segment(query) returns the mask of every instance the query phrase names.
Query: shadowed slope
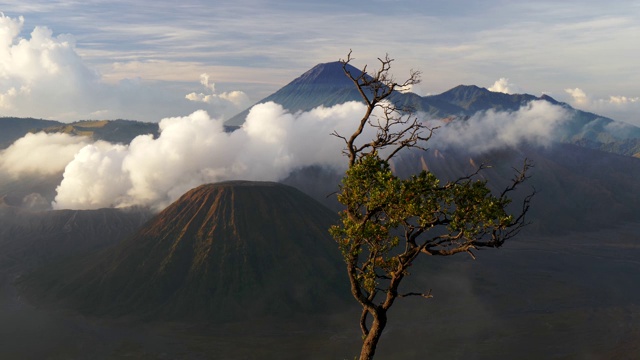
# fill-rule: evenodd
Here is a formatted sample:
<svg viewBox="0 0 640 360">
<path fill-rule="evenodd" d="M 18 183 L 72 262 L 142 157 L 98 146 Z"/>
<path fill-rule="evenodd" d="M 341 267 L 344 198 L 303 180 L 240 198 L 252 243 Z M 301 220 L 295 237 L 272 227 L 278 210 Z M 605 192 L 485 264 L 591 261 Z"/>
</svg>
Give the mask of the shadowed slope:
<svg viewBox="0 0 640 360">
<path fill-rule="evenodd" d="M 58 261 L 81 254 L 85 254 L 114 245 L 122 239 L 130 236 L 144 224 L 151 216 L 150 212 L 144 209 L 115 209 L 81 210 L 29 211 L 5 205 L 0 198 L 0 272 L 20 273 L 32 270 L 45 264 Z"/>
<path fill-rule="evenodd" d="M 19 138 L 30 132 L 36 132 L 46 127 L 62 125 L 60 122 L 47 120 L 28 118 L 0 117 L 0 149 L 6 148 Z"/>
<path fill-rule="evenodd" d="M 345 75 L 342 62 L 337 61 L 317 65 L 274 93 L 259 101 L 254 105 L 271 101 L 279 104 L 292 113 L 300 111 L 308 111 L 319 106 L 329 107 L 351 101 L 361 102 L 362 98 L 352 81 Z M 400 107 L 428 113 L 435 116 L 447 116 L 453 114 L 464 113 L 464 109 L 432 97 L 421 97 L 412 93 L 404 93 L 396 92 L 389 98 Z M 250 107 L 224 123 L 228 126 L 242 126 L 251 108 Z M 346 68 L 354 77 L 358 77 L 362 71 L 348 64 Z"/>
<path fill-rule="evenodd" d="M 425 169 L 435 173 L 442 181 L 451 180 L 473 173 L 482 164 L 490 166 L 480 173 L 479 179 L 486 179 L 493 190 L 499 193 L 514 175 L 514 168 L 520 167 L 526 157 L 535 163 L 530 173 L 531 177 L 523 186 L 519 196 L 529 193 L 531 186 L 539 193 L 533 199 L 529 219 L 534 223 L 525 230 L 547 234 L 602 229 L 628 221 L 635 221 L 640 207 L 640 159 L 609 153 L 568 144 L 557 144 L 546 148 L 531 146 L 498 150 L 482 154 L 472 154 L 462 150 L 432 148 L 428 151 L 402 151 L 391 164 L 394 171 L 401 176 L 405 177 Z M 282 181 L 287 184 L 301 189 L 337 212 L 340 205 L 329 194 L 335 192 L 343 174 L 327 168 L 310 167 L 298 170 Z"/>
<path fill-rule="evenodd" d="M 271 95 L 257 102 L 256 104 L 264 103 L 272 101 L 278 103 L 291 112 L 306 111 L 322 105 L 329 107 L 351 101 L 361 101 L 361 97 L 351 81 L 345 75 L 340 62 L 333 62 L 317 65 Z M 241 126 L 244 122 L 252 106 L 251 107 L 236 115 L 224 123 L 228 126 Z M 349 70 L 356 74 L 361 73 L 355 68 L 349 65 Z"/>
<path fill-rule="evenodd" d="M 133 237 L 88 263 L 71 263 L 56 269 L 47 269 L 31 276 L 23 283 L 41 296 L 63 301 L 85 313 L 119 316 L 123 315 L 144 316 L 148 319 L 165 318 L 175 319 L 232 320 L 254 317 L 326 311 L 342 303 L 341 298 L 347 293 L 346 280 L 341 277 L 343 265 L 336 247 L 326 231 L 336 219 L 335 214 L 294 188 L 274 183 L 228 182 L 216 184 L 203 185 L 190 191 L 150 221 Z"/>
</svg>

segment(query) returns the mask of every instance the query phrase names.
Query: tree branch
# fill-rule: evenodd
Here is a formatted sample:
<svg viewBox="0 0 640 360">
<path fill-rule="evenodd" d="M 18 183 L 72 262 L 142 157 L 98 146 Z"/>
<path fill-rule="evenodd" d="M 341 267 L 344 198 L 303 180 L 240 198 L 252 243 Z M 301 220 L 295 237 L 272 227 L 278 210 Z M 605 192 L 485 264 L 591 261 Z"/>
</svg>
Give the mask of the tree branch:
<svg viewBox="0 0 640 360">
<path fill-rule="evenodd" d="M 433 298 L 433 297 L 432 293 L 431 295 L 432 289 L 428 289 L 430 290 L 426 293 L 410 292 L 409 293 L 399 294 L 398 297 L 403 298 L 413 296 L 419 296 L 425 298 Z"/>
</svg>

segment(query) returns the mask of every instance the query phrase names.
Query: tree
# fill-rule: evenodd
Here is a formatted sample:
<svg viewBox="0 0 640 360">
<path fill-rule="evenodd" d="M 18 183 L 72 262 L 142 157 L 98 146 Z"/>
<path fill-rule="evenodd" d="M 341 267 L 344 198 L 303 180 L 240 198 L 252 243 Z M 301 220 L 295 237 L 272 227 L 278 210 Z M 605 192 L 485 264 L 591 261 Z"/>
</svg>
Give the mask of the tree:
<svg viewBox="0 0 640 360">
<path fill-rule="evenodd" d="M 387 323 L 387 312 L 399 298 L 410 296 L 431 297 L 431 291 L 400 293 L 399 285 L 409 275 L 408 269 L 419 256 L 448 256 L 464 252 L 475 258 L 473 251 L 482 248 L 498 248 L 508 239 L 516 235 L 526 223 L 524 219 L 535 191 L 524 197 L 514 216 L 507 210 L 512 201 L 510 195 L 527 179 L 531 164 L 527 159 L 505 189 L 495 196 L 484 181 L 477 177 L 486 166 L 480 166 L 475 173 L 444 183 L 429 171 L 422 171 L 407 178 L 400 178 L 391 171 L 390 161 L 402 150 L 426 151 L 425 145 L 436 129 L 430 128 L 418 119 L 411 110 L 396 106 L 390 99 L 394 92 L 420 82 L 420 72 L 411 71 L 408 79 L 400 84 L 389 73 L 393 60 L 389 56 L 379 59 L 380 68 L 369 75 L 365 66 L 360 74 L 352 74 L 347 66 L 353 59 L 350 51 L 345 61 L 341 59 L 345 74 L 352 80 L 366 105 L 366 111 L 354 132 L 348 136 L 332 133 L 345 142 L 344 154 L 348 159 L 348 168 L 339 188 L 338 199 L 344 206 L 340 223 L 329 230 L 339 246 L 345 261 L 352 294 L 362 308 L 360 323 L 363 339 L 360 360 L 372 359 L 384 328 Z M 372 140 L 361 139 L 367 128 L 376 132 Z"/>
</svg>

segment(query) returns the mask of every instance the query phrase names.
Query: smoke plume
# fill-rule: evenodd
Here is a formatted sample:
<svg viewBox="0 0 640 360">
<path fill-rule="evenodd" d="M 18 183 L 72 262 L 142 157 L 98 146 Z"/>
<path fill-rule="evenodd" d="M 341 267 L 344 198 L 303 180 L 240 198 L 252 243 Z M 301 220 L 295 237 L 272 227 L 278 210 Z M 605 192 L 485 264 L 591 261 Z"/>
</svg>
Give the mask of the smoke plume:
<svg viewBox="0 0 640 360">
<path fill-rule="evenodd" d="M 517 86 L 510 82 L 508 78 L 500 78 L 499 80 L 495 81 L 495 83 L 490 87 L 487 89 L 493 92 L 498 92 L 508 94 L 512 94 L 520 92 L 520 90 Z"/>
<path fill-rule="evenodd" d="M 120 145 L 102 146 L 88 145 L 82 148 L 65 168 L 64 178 L 58 187 L 53 207 L 81 209 L 143 205 L 161 209 L 188 190 L 200 184 L 233 179 L 260 180 L 278 180 L 286 176 L 294 169 L 311 164 L 339 167 L 344 163 L 341 155 L 342 145 L 339 139 L 328 135 L 334 130 L 346 132 L 354 119 L 364 111 L 363 105 L 353 102 L 326 108 L 321 107 L 308 112 L 291 114 L 275 103 L 266 103 L 255 106 L 248 115 L 245 125 L 240 129 L 231 133 L 224 132 L 222 120 L 210 118 L 206 111 L 197 111 L 188 116 L 163 119 L 160 123 L 160 136 L 154 139 L 151 135 L 139 136 L 127 146 Z"/>
<path fill-rule="evenodd" d="M 87 145 L 91 143 L 91 139 L 84 137 L 70 135 L 62 133 L 53 133 L 49 134 L 42 132 L 40 133 L 30 133 L 19 139 L 6 149 L 0 152 L 0 169 L 15 178 L 27 175 L 52 175 L 62 172 L 65 168 L 74 158 L 75 154 Z"/>
<path fill-rule="evenodd" d="M 229 180 L 281 180 L 296 169 L 311 165 L 318 165 L 343 171 L 347 161 L 343 156 L 344 140 L 330 135 L 334 131 L 343 135 L 352 134 L 365 109 L 362 103 L 350 102 L 330 107 L 319 107 L 307 112 L 291 113 L 278 104 L 270 102 L 253 106 L 242 128 L 230 133 L 225 132 L 222 118 L 212 118 L 207 112 L 200 110 L 183 117 L 165 118 L 159 122 L 160 134 L 156 139 L 151 135 L 140 135 L 127 145 L 115 144 L 62 134 L 28 134 L 0 153 L 0 168 L 16 177 L 31 174 L 58 174 L 64 170 L 63 179 L 56 189 L 57 194 L 52 204 L 55 209 L 90 209 L 106 207 L 147 206 L 160 210 L 188 190 L 201 184 Z M 429 147 L 457 147 L 476 153 L 526 142 L 545 145 L 554 139 L 554 130 L 568 115 L 564 108 L 542 101 L 535 101 L 514 112 L 485 111 L 465 120 L 460 119 L 447 124 L 436 130 Z M 365 141 L 375 136 L 371 128 L 360 136 Z M 438 120 L 426 120 L 431 125 L 442 125 Z"/>
</svg>

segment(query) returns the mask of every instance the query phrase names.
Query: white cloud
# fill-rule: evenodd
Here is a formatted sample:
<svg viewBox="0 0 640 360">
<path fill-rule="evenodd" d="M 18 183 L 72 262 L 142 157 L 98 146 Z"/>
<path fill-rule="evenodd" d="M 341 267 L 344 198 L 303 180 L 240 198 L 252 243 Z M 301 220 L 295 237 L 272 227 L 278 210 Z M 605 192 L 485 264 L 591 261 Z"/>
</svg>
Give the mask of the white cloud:
<svg viewBox="0 0 640 360">
<path fill-rule="evenodd" d="M 489 91 L 502 93 L 509 94 L 519 93 L 520 92 L 518 88 L 515 84 L 511 83 L 510 83 L 508 78 L 501 78 L 495 82 L 492 86 L 488 88 Z"/>
<path fill-rule="evenodd" d="M 79 151 L 65 169 L 63 180 L 57 189 L 57 195 L 53 204 L 53 208 L 93 208 L 115 206 L 143 205 L 161 209 L 190 189 L 201 184 L 236 179 L 277 181 L 289 175 L 292 170 L 309 165 L 317 165 L 343 169 L 346 161 L 342 155 L 343 141 L 330 135 L 334 130 L 341 134 L 350 134 L 365 109 L 363 103 L 351 102 L 327 108 L 319 107 L 310 111 L 292 114 L 277 104 L 271 102 L 253 106 L 243 127 L 232 133 L 224 133 L 222 119 L 211 118 L 205 111 L 197 111 L 188 116 L 163 119 L 160 123 L 161 133 L 157 139 L 149 135 L 136 137 L 128 146 L 117 145 L 103 146 L 87 145 Z M 477 153 L 525 142 L 547 145 L 553 138 L 555 127 L 568 117 L 566 109 L 538 100 L 514 112 L 483 112 L 465 121 L 454 122 L 437 130 L 432 142 L 437 147 L 458 146 Z M 374 136 L 372 129 L 367 129 L 362 137 L 367 140 Z"/>
<path fill-rule="evenodd" d="M 423 87 L 419 84 L 414 84 L 416 85 L 409 85 L 405 87 L 396 89 L 402 93 L 408 93 L 410 92 L 416 94 L 420 96 L 427 96 L 431 95 L 431 94 L 425 91 Z"/>
<path fill-rule="evenodd" d="M 586 94 L 582 89 L 578 88 L 573 88 L 575 89 L 567 88 L 569 89 L 565 89 L 565 92 L 569 94 L 572 98 L 572 100 L 574 104 L 583 105 L 587 104 L 589 101 L 589 99 Z"/>
<path fill-rule="evenodd" d="M 187 99 L 177 93 L 174 88 L 166 88 L 145 79 L 133 77 L 109 84 L 100 73 L 86 64 L 78 52 L 75 38 L 67 34 L 54 35 L 53 31 L 46 27 L 36 26 L 26 38 L 19 37 L 25 24 L 23 17 L 12 18 L 0 13 L 0 111 L 4 116 L 35 117 L 69 121 L 102 118 L 122 118 L 146 121 L 153 121 L 171 114 L 190 113 L 202 106 L 202 102 L 209 104 L 207 110 L 216 115 L 231 116 L 250 105 L 249 99 L 244 92 L 236 90 L 216 94 L 214 85 L 206 75 L 201 82 L 207 89 L 207 94 L 190 94 Z M 199 104 L 186 99 L 198 100 Z"/>
<path fill-rule="evenodd" d="M 485 74 L 518 74 L 518 82 L 531 93 L 538 94 L 544 90 L 559 93 L 569 85 L 582 87 L 595 86 L 603 94 L 632 94 L 640 80 L 636 61 L 640 56 L 640 47 L 629 45 L 629 34 L 637 34 L 640 28 L 638 18 L 640 7 L 630 6 L 628 1 L 510 2 L 491 0 L 481 5 L 441 2 L 440 6 L 433 6 L 428 2 L 396 2 L 397 7 L 373 6 L 364 9 L 366 16 L 344 12 L 340 2 L 323 2 L 321 6 L 297 6 L 293 0 L 279 1 L 280 6 L 270 6 L 269 2 L 252 2 L 251 6 L 236 2 L 223 2 L 212 7 L 205 2 L 189 2 L 189 6 L 175 6 L 167 1 L 144 2 L 106 1 L 62 1 L 29 0 L 4 2 L 3 11 L 25 15 L 31 22 L 70 32 L 78 37 L 78 52 L 91 68 L 98 69 L 111 85 L 124 79 L 139 77 L 159 87 L 172 87 L 175 96 L 186 102 L 184 95 L 192 92 L 209 94 L 183 85 L 185 81 L 196 81 L 199 74 L 205 72 L 213 74 L 220 92 L 226 82 L 254 84 L 255 89 L 243 84 L 242 88 L 254 100 L 263 98 L 317 63 L 335 60 L 345 56 L 348 49 L 352 47 L 360 65 L 376 63 L 376 58 L 386 52 L 398 59 L 393 68 L 395 74 L 405 74 L 412 66 L 425 71 L 425 90 L 435 93 L 445 91 L 458 84 L 492 84 L 495 79 Z M 395 24 L 374 38 L 370 36 L 368 24 L 388 22 Z M 153 119 L 190 113 L 198 107 L 185 111 L 167 111 L 145 118 Z M 297 31 L 283 31 L 282 23 Z"/>
<path fill-rule="evenodd" d="M 51 29 L 36 26 L 31 33 L 29 40 L 17 37 L 24 26 L 24 18 L 13 19 L 0 13 L 0 109 L 3 113 L 21 116 L 38 116 L 46 114 L 55 118 L 60 114 L 86 111 L 90 108 L 91 98 L 87 95 L 94 95 L 101 91 L 98 84 L 99 74 L 85 66 L 75 49 L 75 39 L 68 35 L 53 36 Z"/>
<path fill-rule="evenodd" d="M 598 99 L 589 104 L 586 108 L 588 110 L 611 118 L 617 120 L 632 124 L 636 126 L 640 126 L 640 99 L 621 96 L 612 96 L 608 99 Z"/>
<path fill-rule="evenodd" d="M 127 155 L 127 148 L 122 145 L 97 146 L 92 144 L 82 148 L 64 170 L 64 179 L 56 189 L 57 193 L 56 200 L 52 205 L 56 208 L 89 209 L 118 206 L 125 200 L 126 191 L 131 187 L 131 182 L 122 169 L 123 158 Z"/>
<path fill-rule="evenodd" d="M 610 96 L 608 102 L 611 104 L 616 104 L 620 105 L 625 104 L 636 103 L 640 102 L 640 97 L 636 97 L 616 96 Z"/>
<path fill-rule="evenodd" d="M 632 138 L 634 133 L 637 133 L 637 127 L 620 121 L 617 121 L 606 124 L 604 127 L 605 130 L 610 133 L 614 136 L 620 139 L 625 139 Z"/>
<path fill-rule="evenodd" d="M 243 91 L 235 90 L 234 91 L 226 92 L 220 94 L 219 97 L 232 103 L 236 105 L 236 107 L 241 108 L 245 107 L 250 105 L 250 101 L 247 95 Z"/>
<path fill-rule="evenodd" d="M 26 135 L 16 141 L 6 149 L 0 152 L 0 169 L 13 177 L 18 178 L 24 175 L 48 175 L 57 174 L 63 171 L 67 165 L 73 160 L 76 153 L 85 146 L 91 143 L 91 139 L 84 137 L 74 136 L 62 133 L 55 133 L 49 134 L 42 132 L 34 134 L 32 133 Z"/>
<path fill-rule="evenodd" d="M 82 209 L 114 206 L 145 205 L 160 209 L 167 205 L 188 190 L 200 184 L 235 179 L 258 180 L 278 180 L 287 176 L 293 169 L 306 165 L 316 164 L 325 166 L 340 167 L 345 162 L 341 154 L 342 142 L 329 134 L 335 129 L 345 133 L 364 110 L 364 105 L 354 102 L 328 108 L 320 107 L 308 112 L 291 114 L 275 103 L 259 104 L 251 110 L 243 127 L 232 133 L 224 132 L 222 120 L 212 118 L 204 111 L 197 111 L 188 116 L 163 119 L 159 124 L 161 132 L 157 139 L 149 135 L 136 137 L 128 146 L 117 145 L 101 146 L 88 145 L 81 149 L 65 168 L 63 181 L 58 187 L 53 207 Z"/>
<path fill-rule="evenodd" d="M 200 78 L 200 83 L 208 90 L 209 94 L 191 92 L 184 97 L 190 101 L 207 103 L 221 107 L 233 107 L 238 111 L 244 110 L 246 108 L 250 105 L 250 100 L 244 92 L 238 90 L 217 94 L 216 91 L 215 83 L 210 80 L 209 74 L 203 73 Z"/>
<path fill-rule="evenodd" d="M 554 105 L 546 101 L 533 101 L 514 112 L 504 112 L 491 110 L 477 113 L 467 120 L 456 120 L 448 124 L 443 125 L 435 131 L 432 140 L 432 146 L 442 148 L 455 147 L 478 153 L 506 147 L 514 147 L 521 143 L 531 143 L 539 145 L 548 145 L 553 141 L 556 133 L 557 126 L 570 118 L 568 111 L 560 106 Z"/>
<path fill-rule="evenodd" d="M 640 97 L 632 97 L 619 95 L 613 96 L 609 96 L 605 98 L 594 98 L 579 88 L 565 90 L 571 97 L 569 104 L 576 108 L 609 117 L 613 119 L 629 123 L 640 127 Z"/>
<path fill-rule="evenodd" d="M 173 7 L 165 0 L 142 6 L 133 2 L 69 2 L 53 6 L 49 0 L 3 3 L 3 10 L 26 15 L 31 24 L 48 25 L 54 32 L 52 39 L 62 41 L 54 31 L 63 29 L 77 35 L 78 45 L 71 41 L 75 53 L 80 55 L 85 68 L 101 74 L 95 82 L 82 81 L 84 89 L 62 82 L 70 95 L 47 101 L 57 96 L 55 91 L 44 91 L 45 84 L 12 83 L 0 78 L 0 105 L 5 114 L 73 120 L 84 118 L 124 118 L 152 121 L 168 116 L 188 114 L 203 107 L 213 116 L 233 116 L 234 107 L 223 108 L 203 101 L 213 91 L 196 89 L 185 82 L 198 82 L 198 75 L 204 72 L 216 80 L 217 100 L 233 100 L 237 105 L 243 97 L 227 84 L 242 84 L 242 90 L 255 100 L 268 95 L 315 64 L 344 57 L 347 49 L 353 48 L 358 58 L 358 65 L 375 64 L 375 58 L 387 52 L 398 59 L 393 68 L 395 74 L 405 74 L 411 66 L 425 72 L 425 92 L 412 90 L 418 94 L 443 92 L 458 84 L 492 84 L 494 80 L 485 74 L 518 74 L 518 80 L 531 94 L 546 90 L 559 94 L 569 83 L 585 88 L 586 84 L 597 84 L 599 93 L 632 95 L 639 76 L 635 70 L 639 47 L 628 46 L 628 34 L 638 33 L 637 8 L 592 2 L 586 5 L 574 2 L 531 4 L 524 2 L 496 3 L 449 12 L 422 5 L 394 8 L 391 14 L 383 8 L 372 8 L 366 17 L 341 12 L 338 3 L 327 4 L 319 13 L 304 7 L 271 7 L 261 3 L 250 7 L 229 3 L 214 7 L 202 3 L 184 7 Z M 28 31 L 16 31 L 25 25 L 20 19 L 3 17 L 3 38 L 16 45 Z M 374 41 L 366 31 L 368 22 L 387 21 L 397 17 L 403 19 Z M 119 86 L 121 81 L 135 78 L 143 79 L 134 89 Z M 301 31 L 282 33 L 284 22 Z M 509 83 L 502 91 L 517 92 Z M 74 106 L 65 106 L 66 98 L 73 99 Z M 200 101 L 189 101 L 184 95 L 194 93 L 190 98 Z"/>
<path fill-rule="evenodd" d="M 21 16 L 15 19 L 6 16 L 2 13 L 0 13 L 0 51 L 4 51 L 7 47 L 11 45 L 13 41 L 18 35 L 23 27 L 24 21 L 24 17 Z"/>
</svg>

